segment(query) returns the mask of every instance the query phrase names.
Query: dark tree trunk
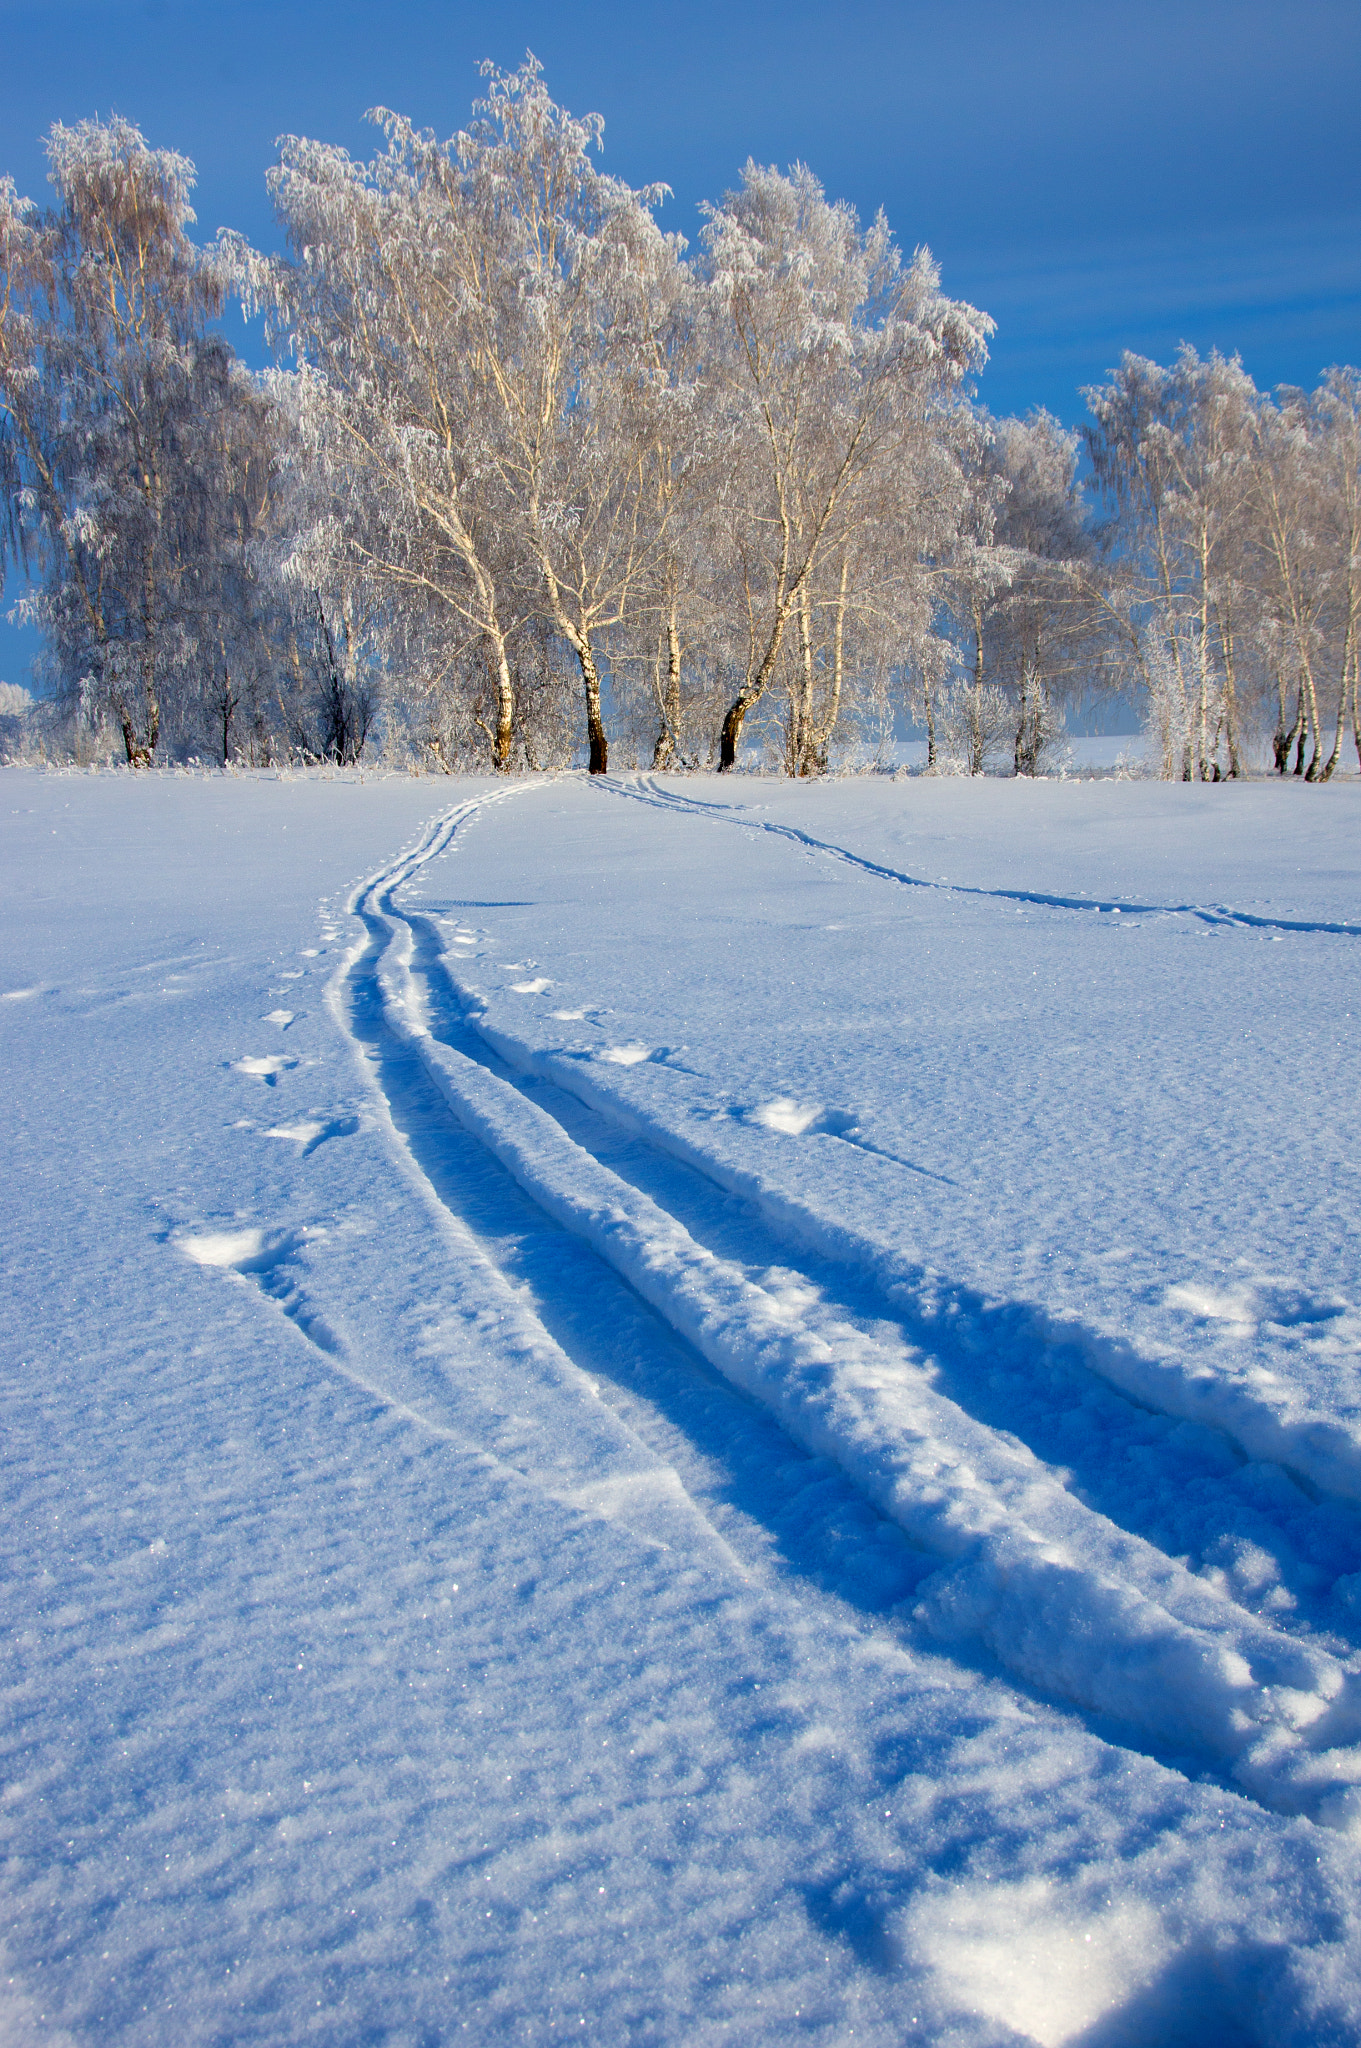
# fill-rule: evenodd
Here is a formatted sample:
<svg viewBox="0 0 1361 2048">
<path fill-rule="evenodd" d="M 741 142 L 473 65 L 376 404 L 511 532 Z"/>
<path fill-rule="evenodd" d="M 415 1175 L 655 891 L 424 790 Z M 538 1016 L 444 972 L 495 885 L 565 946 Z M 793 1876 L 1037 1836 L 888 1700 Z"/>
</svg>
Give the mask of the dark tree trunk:
<svg viewBox="0 0 1361 2048">
<path fill-rule="evenodd" d="M 724 719 L 720 734 L 719 773 L 727 772 L 734 768 L 748 704 L 740 695 L 730 707 Z"/>
<path fill-rule="evenodd" d="M 587 715 L 589 746 L 589 772 L 593 775 L 606 773 L 608 761 L 608 742 L 602 719 L 600 680 L 589 639 L 584 639 L 576 646 L 583 683 Z"/>
</svg>

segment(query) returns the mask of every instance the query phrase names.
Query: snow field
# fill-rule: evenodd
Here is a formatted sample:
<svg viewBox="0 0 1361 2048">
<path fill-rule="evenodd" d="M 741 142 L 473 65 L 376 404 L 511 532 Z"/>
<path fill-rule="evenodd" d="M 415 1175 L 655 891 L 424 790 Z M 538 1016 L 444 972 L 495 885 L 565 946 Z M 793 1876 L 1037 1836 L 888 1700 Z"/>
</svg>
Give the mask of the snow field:
<svg viewBox="0 0 1361 2048">
<path fill-rule="evenodd" d="M 1348 936 L 1207 930 L 1199 945 L 1322 949 L 1242 991 L 1166 918 L 1156 948 L 1107 985 L 1088 914 L 1053 908 L 1018 941 L 997 927 L 1017 906 L 949 898 L 902 930 L 902 887 L 771 834 L 659 809 L 572 782 L 439 806 L 439 787 L 349 782 L 172 783 L 6 776 L 5 981 L 31 994 L 0 1009 L 6 1071 L 22 1077 L 7 1124 L 4 1781 L 7 2037 L 79 2041 L 520 2040 L 1344 2043 L 1361 2030 L 1346 1728 L 1357 1631 L 1344 1583 L 1361 1562 L 1353 1506 L 1094 1372 L 1096 1341 L 1221 1389 L 1276 1373 L 1284 1419 L 1348 1429 L 1350 1242 L 1327 1221 L 1351 1196 L 1323 1113 L 1347 988 L 1329 963 Z M 1006 855 L 1005 885 L 1119 896 L 1101 867 L 1174 865 L 1146 812 L 1075 832 L 1059 788 L 989 830 L 967 791 L 790 790 L 746 782 L 704 790 L 903 872 L 928 841 L 938 874 Z M 1175 986 L 1192 1035 L 1196 1004 L 1304 1039 L 1309 1080 L 1198 1115 L 1203 1162 L 1168 1175 L 1157 1101 L 1184 1130 L 1179 1041 L 1159 1041 L 1140 1145 L 1081 1056 L 1039 1068 L 1014 1014 L 978 1030 L 1025 965 L 1043 970 L 1073 1046 L 1105 1042 L 1130 1099 L 1117 1017 Z M 1334 826 L 1313 849 L 1245 830 L 1219 857 L 1282 896 L 1248 909 L 1347 923 Z M 1175 1729 L 1165 1662 L 1184 1654 L 1190 1672 Z M 1117 1210 L 1142 1259 L 1110 1262 Z M 1197 1206 L 1216 1174 L 1232 1199 Z"/>
</svg>

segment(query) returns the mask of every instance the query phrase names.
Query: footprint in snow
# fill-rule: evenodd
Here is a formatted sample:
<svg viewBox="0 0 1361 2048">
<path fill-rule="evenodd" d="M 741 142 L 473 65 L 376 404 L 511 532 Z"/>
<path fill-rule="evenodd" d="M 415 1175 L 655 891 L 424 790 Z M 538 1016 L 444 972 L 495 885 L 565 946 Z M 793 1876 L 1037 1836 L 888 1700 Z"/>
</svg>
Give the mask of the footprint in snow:
<svg viewBox="0 0 1361 2048">
<path fill-rule="evenodd" d="M 766 1129 L 786 1135 L 797 1136 L 809 1133 L 824 1133 L 840 1136 L 855 1131 L 855 1119 L 846 1112 L 825 1109 L 824 1105 L 802 1103 L 783 1097 L 774 1099 L 748 1112 L 749 1120 Z"/>
<path fill-rule="evenodd" d="M 299 1157 L 307 1157 L 329 1139 L 354 1135 L 359 1129 L 359 1119 L 353 1115 L 328 1119 L 318 1118 L 306 1118 L 268 1128 L 262 1133 L 265 1137 L 293 1141 L 299 1146 Z"/>
<path fill-rule="evenodd" d="M 257 1258 L 263 1249 L 264 1234 L 258 1227 L 232 1232 L 205 1233 L 196 1237 L 185 1237 L 178 1240 L 178 1249 L 192 1262 L 203 1266 L 234 1267 Z"/>
<path fill-rule="evenodd" d="M 512 992 L 527 995 L 539 994 L 548 990 L 554 984 L 546 977 L 537 977 L 530 980 L 510 985 Z"/>
<path fill-rule="evenodd" d="M 279 1263 L 295 1249 L 299 1240 L 295 1231 L 267 1232 L 258 1226 L 233 1230 L 209 1232 L 181 1236 L 176 1241 L 177 1249 L 192 1262 L 199 1265 L 248 1272 L 259 1272 Z"/>
<path fill-rule="evenodd" d="M 281 1008 L 277 1008 L 262 1017 L 262 1021 L 276 1025 L 282 1029 L 286 1029 L 294 1020 L 295 1013 Z"/>
<path fill-rule="evenodd" d="M 343 1342 L 311 1306 L 297 1282 L 294 1261 L 311 1237 L 325 1234 L 305 1226 L 296 1230 L 268 1231 L 258 1227 L 180 1235 L 175 1241 L 180 1252 L 195 1264 L 248 1276 L 312 1344 L 329 1355 L 343 1355 Z"/>
<path fill-rule="evenodd" d="M 579 1009 L 563 1009 L 549 1013 L 552 1019 L 558 1021 L 579 1021 L 585 1019 L 586 1011 Z"/>
<path fill-rule="evenodd" d="M 927 1167 L 875 1142 L 863 1134 L 854 1114 L 816 1104 L 800 1103 L 790 1098 L 777 1098 L 749 1110 L 735 1108 L 728 1113 L 776 1133 L 789 1136 L 824 1135 L 841 1140 L 863 1153 L 886 1159 L 914 1174 L 951 1186 L 959 1185 L 951 1177 Z"/>
<path fill-rule="evenodd" d="M 650 1060 L 653 1056 L 653 1049 L 641 1043 L 635 1042 L 619 1046 L 603 1048 L 595 1055 L 600 1062 L 625 1066 L 632 1066 Z"/>
<path fill-rule="evenodd" d="M 1201 1321 L 1223 1323 L 1231 1335 L 1248 1336 L 1261 1325 L 1288 1328 L 1346 1322 L 1349 1305 L 1341 1296 L 1322 1301 L 1289 1282 L 1267 1277 L 1220 1288 L 1193 1281 L 1170 1286 L 1164 1291 L 1164 1303 Z"/>
<path fill-rule="evenodd" d="M 276 1085 L 278 1074 L 297 1065 L 297 1060 L 280 1055 L 250 1056 L 232 1063 L 235 1070 L 247 1075 L 263 1079 L 270 1086 Z"/>
</svg>

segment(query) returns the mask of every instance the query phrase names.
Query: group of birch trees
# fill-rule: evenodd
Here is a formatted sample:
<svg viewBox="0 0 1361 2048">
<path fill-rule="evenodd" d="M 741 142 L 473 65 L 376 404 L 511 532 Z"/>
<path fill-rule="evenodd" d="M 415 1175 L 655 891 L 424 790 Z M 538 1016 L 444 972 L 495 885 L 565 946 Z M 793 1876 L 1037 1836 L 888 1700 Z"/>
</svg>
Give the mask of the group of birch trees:
<svg viewBox="0 0 1361 2048">
<path fill-rule="evenodd" d="M 1348 732 L 1361 758 L 1357 662 L 1361 652 L 1361 376 L 1352 368 L 1329 370 L 1313 393 L 1283 387 L 1272 397 L 1258 392 L 1238 361 L 1184 349 L 1170 368 L 1129 355 L 1104 387 L 1086 393 L 1096 423 L 1086 431 L 1094 479 L 1109 509 L 1107 602 L 1126 670 L 1141 688 L 1165 776 L 1198 779 L 1243 774 L 1246 736 L 1265 718 L 1273 733 L 1274 769 L 1313 780 L 1328 780 L 1340 762 Z"/>
<path fill-rule="evenodd" d="M 801 166 L 784 173 L 749 163 L 690 251 L 655 219 L 662 188 L 634 190 L 598 168 L 599 123 L 556 107 L 534 61 L 488 80 L 469 129 L 443 142 L 380 109 L 381 148 L 367 163 L 320 142 L 286 137 L 269 179 L 287 253 L 265 258 L 228 233 L 205 251 L 190 238 L 192 167 L 120 122 L 54 129 L 48 146 L 57 204 L 42 214 L 0 181 L 0 544 L 29 579 L 19 610 L 43 628 L 50 695 L 69 732 L 111 730 L 133 764 L 166 757 L 358 759 L 376 734 L 391 756 L 447 769 L 646 761 L 663 768 L 775 758 L 792 775 L 816 774 L 910 716 L 938 769 L 1043 771 L 1070 705 L 1113 690 L 1145 704 L 1170 776 L 1239 775 L 1266 706 L 1280 771 L 1327 777 L 1357 724 L 1360 379 L 1335 370 L 1314 393 L 1258 394 L 1238 363 L 1184 353 L 1169 370 L 1130 356 L 1090 401 L 1086 444 L 1046 415 L 993 421 L 972 396 L 993 323 L 943 292 L 929 254 L 902 258 L 881 216 L 867 230 Z M 264 312 L 279 367 L 258 377 L 237 362 L 218 321 L 228 298 Z"/>
</svg>

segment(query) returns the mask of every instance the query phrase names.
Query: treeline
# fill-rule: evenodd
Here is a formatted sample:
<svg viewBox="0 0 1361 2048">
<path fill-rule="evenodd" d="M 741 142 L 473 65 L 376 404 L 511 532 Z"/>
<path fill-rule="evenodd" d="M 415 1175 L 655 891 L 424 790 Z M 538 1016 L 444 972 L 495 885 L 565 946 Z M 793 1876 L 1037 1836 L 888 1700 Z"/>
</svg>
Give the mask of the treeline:
<svg viewBox="0 0 1361 2048">
<path fill-rule="evenodd" d="M 1327 780 L 1350 732 L 1361 758 L 1361 377 L 1331 370 L 1315 392 L 1258 393 L 1238 361 L 1184 351 L 1169 369 L 1130 355 L 1088 399 L 1092 422 L 1079 436 L 1045 415 L 994 421 L 973 394 L 993 322 L 944 294 L 928 252 L 903 260 L 881 215 L 867 230 L 801 166 L 784 174 L 749 163 L 690 252 L 655 221 L 662 188 L 633 190 L 596 167 L 600 125 L 554 105 L 532 59 L 510 76 L 492 71 L 470 128 L 444 143 L 379 110 L 384 147 L 366 164 L 318 142 L 288 138 L 268 178 L 289 254 L 263 258 L 229 232 L 205 249 L 192 241 L 192 166 L 119 121 L 53 128 L 48 147 L 57 205 L 43 213 L 0 181 L 0 545 L 27 581 L 17 612 L 41 627 L 52 733 L 72 748 L 114 737 L 128 759 L 359 760 L 370 747 L 425 766 L 512 769 L 617 761 L 730 768 L 753 740 L 791 774 L 814 774 L 884 739 L 904 711 L 926 730 L 932 767 L 1041 773 L 1072 707 L 1117 694 L 1142 706 L 1168 777 L 1240 776 L 1252 739 L 1273 731 L 1277 770 Z M 264 312 L 280 368 L 257 377 L 238 362 L 218 322 L 231 299 Z"/>
</svg>

